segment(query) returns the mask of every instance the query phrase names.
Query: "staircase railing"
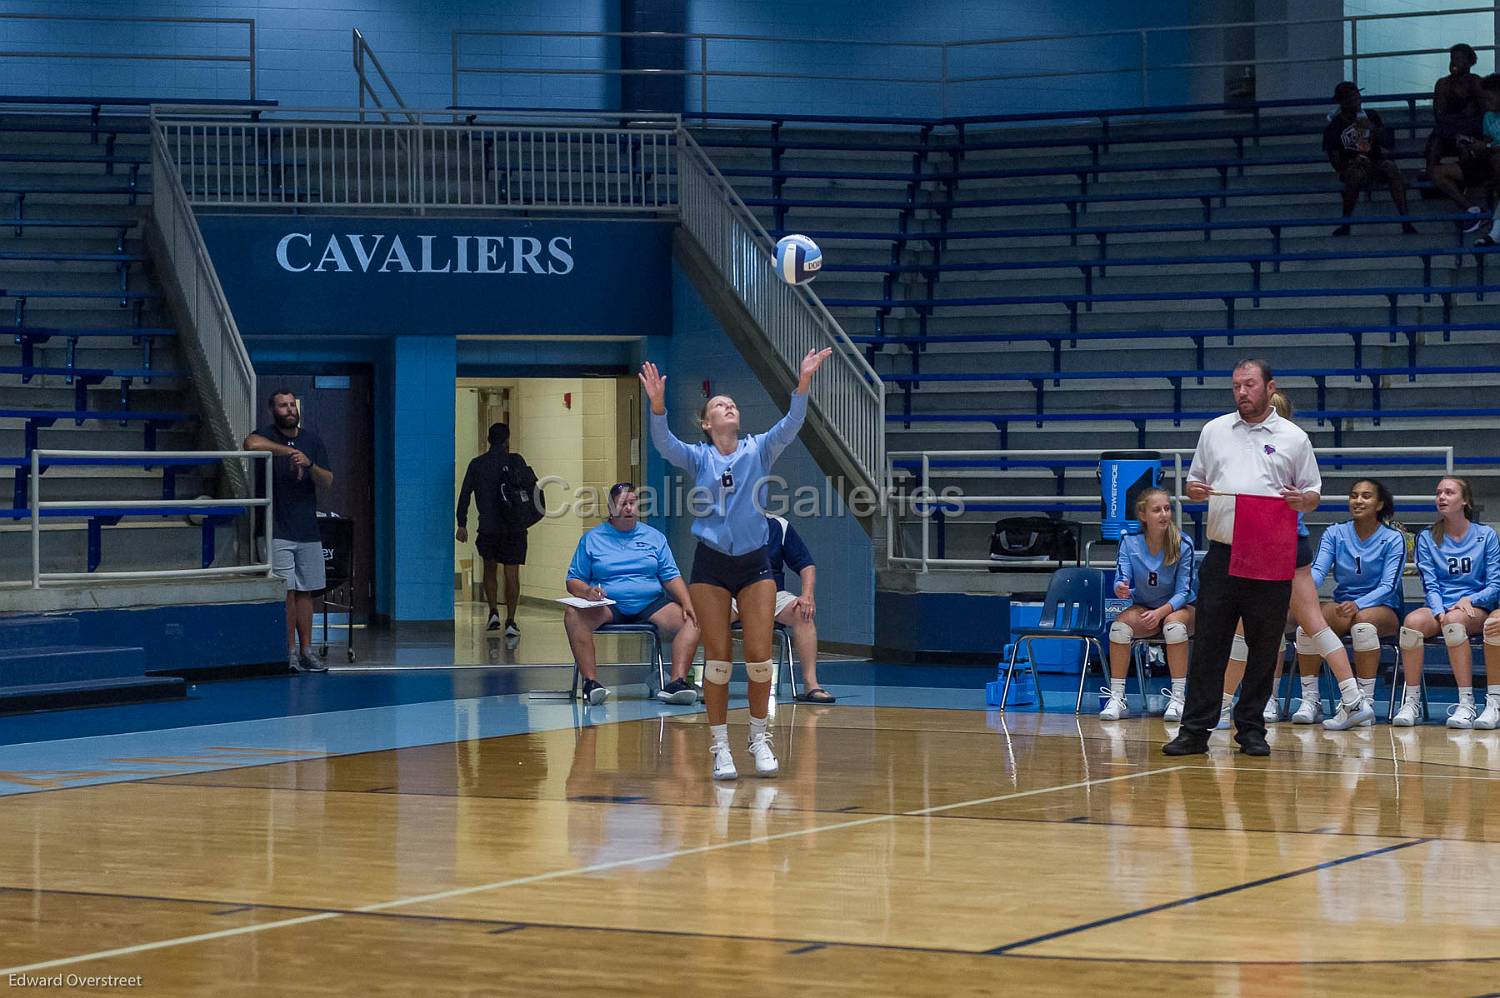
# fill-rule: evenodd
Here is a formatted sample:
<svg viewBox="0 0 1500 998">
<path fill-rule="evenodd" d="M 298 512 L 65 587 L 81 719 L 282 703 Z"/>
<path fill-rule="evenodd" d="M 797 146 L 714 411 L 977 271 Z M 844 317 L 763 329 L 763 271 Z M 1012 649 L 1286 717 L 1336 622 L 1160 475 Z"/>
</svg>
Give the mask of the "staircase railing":
<svg viewBox="0 0 1500 998">
<path fill-rule="evenodd" d="M 357 98 L 359 110 L 359 121 L 366 121 L 366 98 L 375 106 L 383 121 L 391 121 L 391 112 L 387 110 L 366 69 L 367 61 L 385 87 L 389 97 L 404 112 L 407 106 L 359 28 L 352 28 L 353 65 L 357 80 Z M 407 120 L 415 124 L 418 119 L 414 114 L 406 113 Z"/>
<path fill-rule="evenodd" d="M 165 251 L 159 272 L 171 279 L 180 295 L 180 342 L 185 345 L 203 415 L 218 450 L 235 450 L 255 427 L 257 382 L 255 371 L 214 268 L 154 108 L 152 116 L 153 224 Z M 225 467 L 237 494 L 249 495 L 250 486 L 242 462 L 228 462 Z"/>
<path fill-rule="evenodd" d="M 807 350 L 831 347 L 834 352 L 812 384 L 811 402 L 865 479 L 863 484 L 879 493 L 884 482 L 885 394 L 878 375 L 810 288 L 786 284 L 775 272 L 773 240 L 685 128 L 678 133 L 679 166 L 678 171 L 679 208 L 682 225 L 706 252 L 752 318 L 764 332 L 779 358 L 795 372 Z"/>
</svg>

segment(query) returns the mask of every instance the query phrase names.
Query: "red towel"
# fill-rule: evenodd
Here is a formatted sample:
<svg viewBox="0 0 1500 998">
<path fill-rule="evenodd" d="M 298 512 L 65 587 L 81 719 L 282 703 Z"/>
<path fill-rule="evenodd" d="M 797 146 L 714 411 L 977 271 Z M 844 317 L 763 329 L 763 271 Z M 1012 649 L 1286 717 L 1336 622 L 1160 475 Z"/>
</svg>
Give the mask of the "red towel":
<svg viewBox="0 0 1500 998">
<path fill-rule="evenodd" d="M 1233 577 L 1272 581 L 1291 581 L 1295 572 L 1297 541 L 1297 513 L 1280 496 L 1236 495 L 1235 500 L 1235 514 L 1229 573 Z"/>
</svg>

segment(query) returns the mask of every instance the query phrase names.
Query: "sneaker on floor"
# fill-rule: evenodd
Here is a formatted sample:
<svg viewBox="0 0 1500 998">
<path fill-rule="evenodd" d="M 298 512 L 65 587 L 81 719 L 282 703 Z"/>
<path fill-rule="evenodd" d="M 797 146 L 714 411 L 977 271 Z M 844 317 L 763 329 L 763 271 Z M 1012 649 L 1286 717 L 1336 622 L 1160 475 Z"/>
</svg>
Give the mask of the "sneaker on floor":
<svg viewBox="0 0 1500 998">
<path fill-rule="evenodd" d="M 752 737 L 749 742 L 748 748 L 754 762 L 756 775 L 762 777 L 768 777 L 775 776 L 780 768 L 772 748 L 770 735 L 769 731 Z"/>
<path fill-rule="evenodd" d="M 1474 720 L 1472 725 L 1473 729 L 1492 730 L 1500 726 L 1500 695 L 1492 694 L 1486 694 L 1484 708 Z"/>
<path fill-rule="evenodd" d="M 521 633 L 519 628 L 513 619 L 505 622 L 504 629 L 507 637 L 518 638 Z"/>
<path fill-rule="evenodd" d="M 1469 729 L 1473 727 L 1476 716 L 1475 706 L 1471 703 L 1461 702 L 1450 707 L 1447 722 L 1447 727 L 1455 729 Z"/>
<path fill-rule="evenodd" d="M 495 631 L 500 629 L 501 622 L 497 611 L 491 611 L 488 616 L 486 631 Z"/>
<path fill-rule="evenodd" d="M 1176 694 L 1170 688 L 1162 690 L 1162 695 L 1167 701 L 1163 716 L 1163 720 L 1167 722 L 1180 722 L 1184 708 L 1184 698 Z"/>
<path fill-rule="evenodd" d="M 1129 712 L 1127 704 L 1124 698 L 1114 696 L 1109 687 L 1104 687 L 1100 692 L 1108 697 L 1107 703 L 1101 710 L 1099 716 L 1101 720 L 1110 721 L 1115 721 L 1127 716 Z"/>
<path fill-rule="evenodd" d="M 677 705 L 691 705 L 697 702 L 697 691 L 684 679 L 673 679 L 656 693 L 657 699 L 665 703 Z"/>
<path fill-rule="evenodd" d="M 1470 216 L 1470 220 L 1463 230 L 1464 233 L 1471 233 L 1476 231 L 1481 228 L 1484 222 L 1484 217 L 1480 208 L 1476 206 L 1466 209 L 1466 213 Z"/>
<path fill-rule="evenodd" d="M 327 672 L 327 666 L 317 657 L 309 654 L 299 654 L 298 669 L 304 672 Z"/>
<path fill-rule="evenodd" d="M 609 695 L 609 690 L 595 680 L 585 679 L 581 697 L 587 705 L 599 705 L 604 703 Z"/>
<path fill-rule="evenodd" d="M 1305 698 L 1300 701 L 1298 708 L 1293 714 L 1291 719 L 1294 724 L 1303 725 L 1309 725 L 1318 723 L 1324 720 L 1325 715 L 1321 699 L 1309 699 Z"/>
<path fill-rule="evenodd" d="M 738 774 L 729 745 L 724 741 L 713 743 L 710 748 L 712 763 L 712 779 L 719 781 L 736 779 Z"/>
<path fill-rule="evenodd" d="M 1374 718 L 1374 712 L 1372 704 L 1367 700 L 1362 699 L 1352 706 L 1341 702 L 1334 716 L 1322 722 L 1325 730 L 1340 731 L 1372 723 Z"/>
<path fill-rule="evenodd" d="M 1263 710 L 1263 720 L 1267 723 L 1278 723 L 1285 720 L 1280 701 L 1277 697 L 1273 696 L 1268 699 L 1265 707 Z"/>
<path fill-rule="evenodd" d="M 1412 727 L 1421 721 L 1421 702 L 1419 698 L 1405 698 L 1392 721 L 1392 725 L 1398 727 Z"/>
<path fill-rule="evenodd" d="M 288 667 L 289 671 L 294 673 L 303 671 L 301 665 L 302 657 L 297 651 L 293 650 L 288 652 Z"/>
</svg>

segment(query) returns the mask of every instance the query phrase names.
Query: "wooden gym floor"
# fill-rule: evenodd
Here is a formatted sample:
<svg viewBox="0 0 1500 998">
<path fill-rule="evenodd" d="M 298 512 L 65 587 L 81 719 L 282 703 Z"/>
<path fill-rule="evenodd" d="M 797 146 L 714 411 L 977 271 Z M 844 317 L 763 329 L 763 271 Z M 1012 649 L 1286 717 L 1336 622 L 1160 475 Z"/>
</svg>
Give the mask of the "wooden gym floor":
<svg viewBox="0 0 1500 998">
<path fill-rule="evenodd" d="M 0 958 L 11 986 L 58 975 L 140 977 L 139 987 L 88 987 L 90 993 L 256 995 L 861 994 L 1480 995 L 1500 988 L 1500 733 L 1378 727 L 1341 735 L 1275 725 L 1270 759 L 1245 759 L 1216 737 L 1212 755 L 1176 761 L 1159 755 L 1164 726 L 1154 718 L 1107 726 L 1090 717 L 882 707 L 783 707 L 775 720 L 781 777 L 715 785 L 708 779 L 707 734 L 700 712 L 22 795 L 0 800 Z M 744 711 L 730 717 L 737 760 L 746 768 Z"/>
</svg>

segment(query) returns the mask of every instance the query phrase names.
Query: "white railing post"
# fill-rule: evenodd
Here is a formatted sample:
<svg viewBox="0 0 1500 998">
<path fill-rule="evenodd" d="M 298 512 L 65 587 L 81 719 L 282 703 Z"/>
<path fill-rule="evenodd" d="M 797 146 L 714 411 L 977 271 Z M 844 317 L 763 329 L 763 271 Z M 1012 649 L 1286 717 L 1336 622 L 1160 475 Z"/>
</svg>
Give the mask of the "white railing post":
<svg viewBox="0 0 1500 998">
<path fill-rule="evenodd" d="M 30 478 L 29 487 L 32 566 L 32 589 L 41 588 L 40 573 L 40 509 L 41 503 L 39 450 L 35 448 L 31 452 Z"/>
</svg>

